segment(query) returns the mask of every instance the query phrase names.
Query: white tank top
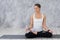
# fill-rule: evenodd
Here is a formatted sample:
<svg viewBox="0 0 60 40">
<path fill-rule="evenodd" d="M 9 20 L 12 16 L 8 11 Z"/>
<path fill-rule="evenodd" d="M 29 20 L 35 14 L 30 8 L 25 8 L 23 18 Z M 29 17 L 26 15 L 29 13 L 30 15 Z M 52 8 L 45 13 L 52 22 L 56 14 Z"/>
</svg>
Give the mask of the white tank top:
<svg viewBox="0 0 60 40">
<path fill-rule="evenodd" d="M 35 19 L 35 13 L 33 16 L 33 26 L 32 30 L 33 32 L 37 31 L 38 32 L 43 30 L 42 25 L 43 20 L 43 16 L 42 14 L 42 18 L 37 19 L 36 17 Z"/>
</svg>

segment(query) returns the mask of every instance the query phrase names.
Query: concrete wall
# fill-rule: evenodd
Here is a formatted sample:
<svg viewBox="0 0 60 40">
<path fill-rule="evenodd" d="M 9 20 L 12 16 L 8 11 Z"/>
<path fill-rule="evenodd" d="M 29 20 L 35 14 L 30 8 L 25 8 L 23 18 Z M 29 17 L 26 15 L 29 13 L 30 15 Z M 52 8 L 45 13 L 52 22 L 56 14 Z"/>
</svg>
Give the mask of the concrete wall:
<svg viewBox="0 0 60 40">
<path fill-rule="evenodd" d="M 20 29 L 25 27 L 25 25 L 28 25 L 30 16 L 34 13 L 34 4 L 36 3 L 40 3 L 42 7 L 41 10 L 42 13 L 45 14 L 46 14 L 47 20 L 47 26 L 50 27 L 60 27 L 60 0 L 0 0 L 0 29 L 2 29 L 2 28 L 5 29 L 9 29 L 9 27 L 11 31 L 12 27 L 14 29 L 15 28 L 16 29 L 20 28 Z M 1 31 L 2 30 L 0 30 L 0 31 Z"/>
</svg>

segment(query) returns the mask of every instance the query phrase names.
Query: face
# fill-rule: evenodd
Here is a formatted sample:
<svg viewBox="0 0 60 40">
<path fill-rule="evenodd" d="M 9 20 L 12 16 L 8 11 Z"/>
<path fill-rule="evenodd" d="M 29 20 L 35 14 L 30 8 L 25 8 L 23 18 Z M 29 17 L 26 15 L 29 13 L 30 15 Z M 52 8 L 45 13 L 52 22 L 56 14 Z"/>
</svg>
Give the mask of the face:
<svg viewBox="0 0 60 40">
<path fill-rule="evenodd" d="M 40 10 L 40 8 L 38 6 L 34 6 L 34 8 L 35 12 L 39 12 Z"/>
</svg>

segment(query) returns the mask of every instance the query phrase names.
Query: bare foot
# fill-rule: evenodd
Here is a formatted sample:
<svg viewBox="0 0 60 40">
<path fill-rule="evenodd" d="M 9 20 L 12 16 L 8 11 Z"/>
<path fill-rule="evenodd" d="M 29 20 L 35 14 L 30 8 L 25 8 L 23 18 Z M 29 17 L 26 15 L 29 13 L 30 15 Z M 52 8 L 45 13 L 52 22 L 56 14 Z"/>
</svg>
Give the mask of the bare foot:
<svg viewBox="0 0 60 40">
<path fill-rule="evenodd" d="M 36 35 L 37 35 L 37 32 L 31 32 Z"/>
</svg>

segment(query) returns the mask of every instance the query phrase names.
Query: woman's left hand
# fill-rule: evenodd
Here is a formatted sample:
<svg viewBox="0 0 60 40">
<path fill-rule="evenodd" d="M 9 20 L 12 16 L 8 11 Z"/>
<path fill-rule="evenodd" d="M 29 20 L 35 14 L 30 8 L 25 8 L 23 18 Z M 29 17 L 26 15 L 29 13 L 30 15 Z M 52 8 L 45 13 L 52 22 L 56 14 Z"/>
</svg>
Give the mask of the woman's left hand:
<svg viewBox="0 0 60 40">
<path fill-rule="evenodd" d="M 51 30 L 48 31 L 51 33 L 53 33 L 53 31 Z"/>
</svg>

